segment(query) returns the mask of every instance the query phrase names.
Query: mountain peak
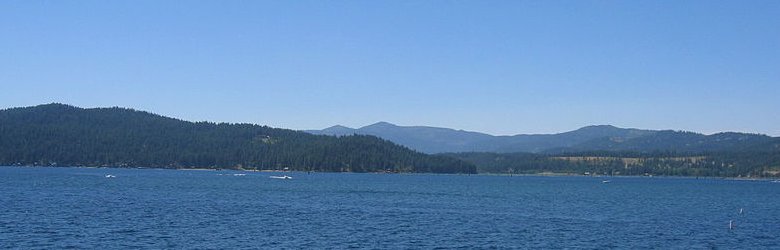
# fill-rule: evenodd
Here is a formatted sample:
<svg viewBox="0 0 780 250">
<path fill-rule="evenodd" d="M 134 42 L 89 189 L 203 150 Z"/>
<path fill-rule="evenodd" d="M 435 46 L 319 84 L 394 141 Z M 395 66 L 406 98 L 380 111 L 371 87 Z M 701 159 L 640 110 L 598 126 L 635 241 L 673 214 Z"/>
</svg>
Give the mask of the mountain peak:
<svg viewBox="0 0 780 250">
<path fill-rule="evenodd" d="M 42 111 L 59 112 L 75 110 L 81 110 L 82 108 L 66 104 L 60 103 L 50 103 L 46 104 L 42 104 L 34 106 L 24 107 L 16 107 L 4 109 L 0 109 L 0 111 L 13 110 L 20 111 L 37 110 Z"/>
<path fill-rule="evenodd" d="M 340 125 L 336 125 L 317 131 L 318 130 L 306 131 L 308 132 L 316 134 L 330 135 L 341 136 L 354 134 L 356 131 L 355 129 Z"/>
<path fill-rule="evenodd" d="M 375 123 L 364 127 L 364 128 L 371 127 L 399 127 L 396 125 L 388 122 L 382 121 Z"/>
<path fill-rule="evenodd" d="M 341 125 L 336 125 L 329 127 L 322 130 L 352 130 L 353 128 L 348 127 Z"/>
<path fill-rule="evenodd" d="M 79 109 L 78 107 L 66 104 L 53 102 L 55 103 L 42 104 L 33 107 L 36 108 L 49 108 L 68 109 Z"/>
<path fill-rule="evenodd" d="M 613 138 L 622 138 L 623 140 L 628 139 L 645 136 L 656 133 L 658 131 L 636 129 L 632 128 L 624 128 L 616 127 L 612 125 L 593 125 L 589 126 L 586 126 L 576 130 L 568 132 L 562 133 L 559 135 L 565 135 L 574 136 L 582 139 L 582 141 L 578 141 L 579 144 L 587 140 L 606 137 Z"/>
</svg>

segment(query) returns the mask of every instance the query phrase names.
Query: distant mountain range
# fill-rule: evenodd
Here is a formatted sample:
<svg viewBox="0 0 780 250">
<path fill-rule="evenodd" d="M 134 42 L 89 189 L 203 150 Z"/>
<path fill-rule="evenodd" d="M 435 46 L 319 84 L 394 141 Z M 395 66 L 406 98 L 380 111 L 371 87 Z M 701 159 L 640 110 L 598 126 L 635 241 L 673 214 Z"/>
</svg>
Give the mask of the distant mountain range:
<svg viewBox="0 0 780 250">
<path fill-rule="evenodd" d="M 452 129 L 420 126 L 400 126 L 383 122 L 356 129 L 340 126 L 306 132 L 249 124 L 190 122 L 125 108 L 95 108 L 87 109 L 61 104 L 48 104 L 31 107 L 0 109 L 0 166 L 16 165 L 37 166 L 80 166 L 241 169 L 352 172 L 513 173 L 539 173 L 647 175 L 780 177 L 780 138 L 763 135 L 731 132 L 706 135 L 690 132 L 617 128 L 609 125 L 590 126 L 559 134 L 500 136 Z"/>
<path fill-rule="evenodd" d="M 689 153 L 720 151 L 755 151 L 778 150 L 780 146 L 780 138 L 757 134 L 727 132 L 710 135 L 689 132 L 666 130 L 648 130 L 628 128 L 620 128 L 609 125 L 588 126 L 572 131 L 555 134 L 525 134 L 510 136 L 495 136 L 487 134 L 446 128 L 419 126 L 400 126 L 385 122 L 381 122 L 355 129 L 337 125 L 321 130 L 311 130 L 305 131 L 313 134 L 339 136 L 356 134 L 376 136 L 425 153 L 466 152 L 484 152 L 507 153 L 521 152 L 536 153 L 556 153 L 598 151 L 622 151 L 645 152 L 671 151 Z"/>
</svg>

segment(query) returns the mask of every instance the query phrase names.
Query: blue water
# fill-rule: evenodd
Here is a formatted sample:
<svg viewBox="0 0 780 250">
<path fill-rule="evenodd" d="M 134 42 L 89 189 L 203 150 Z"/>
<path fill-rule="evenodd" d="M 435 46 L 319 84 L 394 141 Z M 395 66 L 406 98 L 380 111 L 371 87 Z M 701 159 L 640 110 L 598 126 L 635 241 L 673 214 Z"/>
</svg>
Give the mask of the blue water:
<svg viewBox="0 0 780 250">
<path fill-rule="evenodd" d="M 749 248 L 780 248 L 780 182 L 709 179 L 663 178 L 611 178 L 611 183 L 602 183 L 600 177 L 563 177 L 397 174 L 291 173 L 293 180 L 269 179 L 273 173 L 227 171 L 195 171 L 140 169 L 35 168 L 0 167 L 0 248 L 231 248 L 547 248 Z M 729 220 L 734 220 L 734 229 L 729 229 Z M 106 173 L 117 177 L 105 178 Z"/>
</svg>

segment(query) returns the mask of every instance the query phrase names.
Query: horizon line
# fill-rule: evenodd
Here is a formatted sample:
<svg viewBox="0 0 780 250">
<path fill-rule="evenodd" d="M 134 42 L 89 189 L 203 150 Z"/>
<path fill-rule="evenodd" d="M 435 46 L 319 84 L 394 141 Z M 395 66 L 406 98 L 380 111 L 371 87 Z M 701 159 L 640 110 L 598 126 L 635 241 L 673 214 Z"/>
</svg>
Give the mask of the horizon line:
<svg viewBox="0 0 780 250">
<path fill-rule="evenodd" d="M 30 108 L 49 105 L 59 105 L 82 109 L 105 109 L 116 108 L 142 112 L 178 120 L 195 123 L 200 122 L 205 122 L 231 124 L 247 124 L 300 131 L 304 132 L 311 131 L 320 131 L 334 127 L 339 126 L 350 129 L 356 130 L 374 125 L 386 123 L 393 126 L 409 128 L 418 127 L 452 130 L 462 132 L 483 134 L 496 137 L 530 135 L 551 135 L 571 132 L 590 127 L 608 126 L 620 129 L 646 130 L 649 131 L 664 131 L 687 132 L 705 135 L 712 135 L 724 133 L 737 133 L 768 136 L 771 137 L 780 138 L 780 135 L 772 135 L 767 133 L 736 131 L 730 131 L 726 130 L 718 132 L 706 133 L 697 131 L 676 129 L 662 129 L 642 128 L 617 126 L 612 124 L 600 124 L 584 125 L 572 130 L 562 131 L 550 133 L 528 133 L 506 134 L 493 134 L 485 132 L 429 125 L 400 125 L 396 123 L 385 121 L 380 121 L 358 127 L 357 128 L 339 124 L 334 125 L 319 129 L 314 129 L 308 128 L 300 129 L 280 127 L 276 127 L 266 124 L 262 124 L 254 122 L 241 122 L 219 121 L 197 120 L 191 120 L 180 118 L 175 115 L 157 113 L 153 111 L 143 110 L 131 107 L 113 106 L 108 107 L 104 106 L 86 107 L 82 107 L 71 104 L 60 102 L 52 102 L 30 106 L 20 106 L 0 108 L 0 111 L 5 111 L 10 109 L 23 108 Z"/>
</svg>

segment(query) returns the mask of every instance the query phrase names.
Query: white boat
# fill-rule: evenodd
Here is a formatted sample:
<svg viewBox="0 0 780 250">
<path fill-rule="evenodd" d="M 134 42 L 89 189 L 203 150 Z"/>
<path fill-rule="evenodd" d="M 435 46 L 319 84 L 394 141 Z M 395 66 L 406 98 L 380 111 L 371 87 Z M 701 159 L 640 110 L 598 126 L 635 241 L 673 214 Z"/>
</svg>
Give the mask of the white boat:
<svg viewBox="0 0 780 250">
<path fill-rule="evenodd" d="M 116 176 L 108 174 L 109 175 L 105 175 L 105 178 L 115 178 Z"/>
<path fill-rule="evenodd" d="M 608 183 L 612 181 L 609 180 L 603 180 L 602 183 Z"/>
<path fill-rule="evenodd" d="M 292 177 L 290 176 L 285 175 L 283 176 L 270 176 L 270 178 L 279 179 L 292 179 Z"/>
</svg>

